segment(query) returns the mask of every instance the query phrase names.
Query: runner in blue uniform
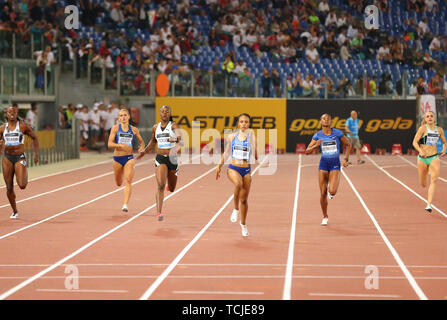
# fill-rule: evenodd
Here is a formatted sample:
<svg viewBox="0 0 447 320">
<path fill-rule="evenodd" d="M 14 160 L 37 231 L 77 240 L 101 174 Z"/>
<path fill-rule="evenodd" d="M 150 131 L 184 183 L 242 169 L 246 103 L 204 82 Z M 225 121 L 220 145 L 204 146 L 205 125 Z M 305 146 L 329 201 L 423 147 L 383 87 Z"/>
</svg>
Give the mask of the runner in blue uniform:
<svg viewBox="0 0 447 320">
<path fill-rule="evenodd" d="M 321 153 L 321 157 L 319 165 L 320 202 L 323 214 L 323 219 L 321 225 L 326 226 L 328 222 L 327 208 L 328 204 L 327 198 L 332 199 L 336 194 L 339 187 L 341 163 L 340 165 L 341 143 L 347 146 L 347 152 L 342 165 L 346 168 L 349 164 L 349 157 L 352 147 L 349 141 L 340 130 L 331 127 L 331 116 L 328 114 L 323 114 L 320 119 L 322 129 L 314 135 L 305 152 L 309 154 L 315 149 L 320 147 Z"/>
<path fill-rule="evenodd" d="M 233 223 L 237 221 L 239 213 L 239 207 L 241 210 L 240 223 L 242 230 L 242 234 L 245 238 L 249 235 L 246 223 L 248 208 L 248 199 L 251 183 L 251 166 L 252 154 L 257 159 L 256 137 L 254 132 L 250 127 L 250 115 L 243 113 L 238 118 L 238 131 L 229 135 L 226 140 L 226 146 L 220 162 L 216 169 L 216 180 L 220 177 L 221 169 L 228 155 L 231 155 L 231 162 L 228 166 L 227 174 L 229 179 L 234 185 L 234 208 L 230 219 Z"/>
<path fill-rule="evenodd" d="M 438 155 L 437 146 L 438 140 L 441 139 L 443 146 L 440 156 L 445 156 L 446 146 L 446 140 L 443 129 L 435 124 L 435 116 L 432 111 L 428 111 L 424 115 L 423 121 L 414 138 L 413 143 L 414 148 L 419 152 L 418 159 L 418 174 L 422 187 L 427 187 L 428 173 L 430 173 L 430 185 L 428 189 L 428 194 L 427 205 L 425 210 L 430 213 L 432 212 L 431 204 L 435 193 L 436 185 L 440 172 L 440 163 Z"/>
<path fill-rule="evenodd" d="M 140 145 L 139 152 L 143 151 L 145 147 L 144 142 L 137 128 L 129 124 L 130 114 L 127 109 L 122 109 L 119 111 L 118 120 L 119 124 L 113 126 L 109 135 L 108 146 L 115 149 L 113 156 L 113 164 L 115 179 L 117 186 L 121 186 L 123 181 L 123 176 L 124 176 L 126 185 L 124 191 L 124 203 L 122 207 L 122 212 L 128 212 L 128 204 L 131 193 L 131 186 L 134 175 L 134 169 L 135 161 L 133 155 L 133 149 L 132 142 L 135 136 L 138 140 Z"/>
</svg>

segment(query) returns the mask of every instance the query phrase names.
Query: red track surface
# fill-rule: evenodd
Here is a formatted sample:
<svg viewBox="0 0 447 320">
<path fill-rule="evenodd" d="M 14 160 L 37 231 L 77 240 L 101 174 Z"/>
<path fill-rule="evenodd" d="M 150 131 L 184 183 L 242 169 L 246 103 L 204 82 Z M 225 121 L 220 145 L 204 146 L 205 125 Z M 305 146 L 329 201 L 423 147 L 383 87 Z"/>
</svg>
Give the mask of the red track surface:
<svg viewBox="0 0 447 320">
<path fill-rule="evenodd" d="M 119 191 L 71 210 L 66 211 L 117 189 L 112 174 L 18 203 L 20 217 L 16 220 L 9 219 L 10 206 L 0 208 L 0 297 L 4 299 L 139 299 L 148 290 L 148 299 L 246 299 L 282 299 L 288 295 L 293 299 L 447 299 L 447 261 L 446 232 L 447 218 L 435 210 L 430 216 L 424 212 L 425 203 L 369 161 L 362 165 L 350 166 L 345 172 L 377 223 L 376 226 L 345 177 L 341 176 L 339 191 L 335 198 L 329 201 L 329 225 L 322 228 L 317 177 L 318 156 L 302 156 L 296 213 L 294 207 L 299 159 L 296 155 L 279 155 L 276 175 L 254 175 L 249 201 L 248 225 L 250 236 L 243 239 L 238 223 L 232 224 L 229 219 L 233 202 L 224 207 L 232 192 L 232 187 L 225 174 L 216 182 L 214 170 L 190 184 L 194 180 L 214 167 L 203 165 L 183 165 L 180 170 L 177 193 L 167 193 L 164 208 L 166 219 L 160 222 L 155 219 L 155 207 L 135 218 L 141 212 L 155 203 L 155 178 L 148 178 L 134 185 L 128 215 L 121 212 L 123 192 Z M 112 171 L 111 162 L 30 182 L 25 192 L 16 189 L 17 201 Z M 427 191 L 418 185 L 417 170 L 402 158 L 394 156 L 370 156 L 371 160 L 426 199 Z M 447 212 L 447 182 L 439 180 L 434 203 L 443 212 Z M 137 166 L 134 182 L 152 175 L 155 170 L 152 161 Z M 67 290 L 65 285 L 73 274 L 68 264 L 78 269 L 79 289 Z M 377 289 L 364 287 L 370 275 L 366 266 L 373 266 L 378 273 Z M 293 248 L 289 248 L 294 212 L 296 220 Z M 64 211 L 61 215 L 35 225 L 29 226 Z M 0 204 L 8 204 L 4 188 Z M 293 262 L 292 273 L 287 273 L 287 261 Z M 283 290 L 288 278 L 291 284 L 290 289 Z M 447 178 L 444 167 L 440 177 Z M 417 158 L 404 156 L 413 163 Z"/>
</svg>

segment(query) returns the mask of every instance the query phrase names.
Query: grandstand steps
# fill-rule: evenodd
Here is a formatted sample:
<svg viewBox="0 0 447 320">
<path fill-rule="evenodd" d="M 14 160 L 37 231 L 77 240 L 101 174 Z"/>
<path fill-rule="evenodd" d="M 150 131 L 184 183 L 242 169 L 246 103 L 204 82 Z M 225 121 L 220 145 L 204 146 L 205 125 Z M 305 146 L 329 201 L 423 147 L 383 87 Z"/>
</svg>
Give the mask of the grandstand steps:
<svg viewBox="0 0 447 320">
<path fill-rule="evenodd" d="M 75 79 L 72 73 L 60 73 L 57 100 L 57 105 L 67 105 L 68 103 L 72 103 L 76 104 L 81 103 L 91 107 L 95 101 L 103 101 L 107 98 L 114 101 L 118 96 L 116 90 L 104 90 L 100 84 L 89 84 L 87 78 Z"/>
</svg>

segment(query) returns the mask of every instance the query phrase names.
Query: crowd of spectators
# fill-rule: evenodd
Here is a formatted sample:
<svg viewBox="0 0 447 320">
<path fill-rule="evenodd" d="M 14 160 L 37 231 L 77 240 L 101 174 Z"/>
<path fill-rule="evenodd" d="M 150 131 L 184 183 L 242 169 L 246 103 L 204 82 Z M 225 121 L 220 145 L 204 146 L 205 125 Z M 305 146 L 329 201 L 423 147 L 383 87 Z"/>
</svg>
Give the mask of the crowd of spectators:
<svg viewBox="0 0 447 320">
<path fill-rule="evenodd" d="M 323 59 L 377 59 L 386 64 L 405 64 L 411 67 L 429 70 L 440 70 L 447 61 L 447 35 L 432 33 L 427 16 L 418 21 L 413 18 L 404 21 L 402 33 L 394 37 L 385 30 L 367 30 L 358 15 L 363 13 L 366 1 L 348 0 L 344 2 L 351 10 L 345 10 L 330 4 L 327 0 L 274 0 L 270 1 L 226 0 L 181 0 L 172 2 L 159 0 L 105 0 L 101 1 L 85 0 L 67 0 L 65 4 L 75 4 L 82 10 L 81 21 L 83 29 L 92 31 L 85 34 L 78 30 L 68 30 L 64 28 L 65 14 L 61 5 L 53 0 L 3 0 L 0 4 L 0 29 L 15 32 L 22 41 L 30 41 L 30 34 L 45 38 L 46 49 L 36 55 L 40 75 L 49 71 L 48 66 L 56 60 L 49 55 L 61 45 L 63 62 L 77 60 L 78 76 L 91 64 L 93 74 L 98 76 L 101 69 L 116 70 L 118 65 L 123 73 L 122 88 L 124 94 L 147 94 L 149 90 L 149 74 L 151 70 L 165 73 L 174 78 L 194 69 L 194 65 L 182 62 L 182 56 L 198 55 L 202 46 L 219 47 L 230 47 L 232 51 L 223 61 L 219 60 L 218 71 L 213 64 L 201 66 L 202 71 L 213 73 L 230 73 L 237 84 L 237 92 L 247 96 L 253 93 L 253 71 L 246 67 L 236 68 L 240 64 L 234 52 L 244 46 L 257 58 L 267 54 L 271 62 L 291 63 L 303 58 L 316 65 Z M 311 73 L 291 76 L 300 86 L 294 86 L 292 96 L 321 96 L 322 86 L 332 86 L 335 96 L 347 96 L 357 93 L 355 79 L 342 78 L 326 82 L 316 75 Z M 277 96 L 283 93 L 282 85 L 286 80 L 289 87 L 290 76 L 279 74 L 272 69 L 263 72 L 259 77 L 262 96 Z M 439 11 L 437 0 L 407 0 L 408 11 L 426 12 L 429 17 Z M 389 12 L 391 0 L 377 0 L 373 3 L 383 12 Z M 376 88 L 367 84 L 368 94 L 373 95 L 382 92 Z M 199 89 L 207 85 L 201 74 L 196 81 Z M 369 74 L 371 83 L 384 75 Z M 392 83 L 394 92 L 398 92 L 393 79 L 386 88 Z M 36 86 L 42 87 L 41 75 Z M 197 19 L 210 22 L 199 24 Z M 424 44 L 428 44 L 428 50 L 423 50 Z M 112 79 L 110 87 L 116 86 Z"/>
</svg>

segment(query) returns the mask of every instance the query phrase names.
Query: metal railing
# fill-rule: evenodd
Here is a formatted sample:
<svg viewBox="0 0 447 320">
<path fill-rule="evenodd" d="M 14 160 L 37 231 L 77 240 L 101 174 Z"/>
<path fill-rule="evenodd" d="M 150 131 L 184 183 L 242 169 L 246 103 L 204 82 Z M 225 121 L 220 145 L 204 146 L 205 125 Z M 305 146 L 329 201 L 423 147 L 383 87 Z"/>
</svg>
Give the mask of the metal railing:
<svg viewBox="0 0 447 320">
<path fill-rule="evenodd" d="M 80 158 L 80 139 L 79 120 L 75 118 L 75 125 L 70 129 L 44 130 L 34 131 L 39 140 L 39 155 L 37 164 L 34 163 L 34 155 L 35 153 L 32 144 L 32 140 L 27 136 L 25 136 L 25 151 L 27 162 L 27 166 L 30 167 L 38 166 L 55 163 L 67 160 Z"/>
</svg>

